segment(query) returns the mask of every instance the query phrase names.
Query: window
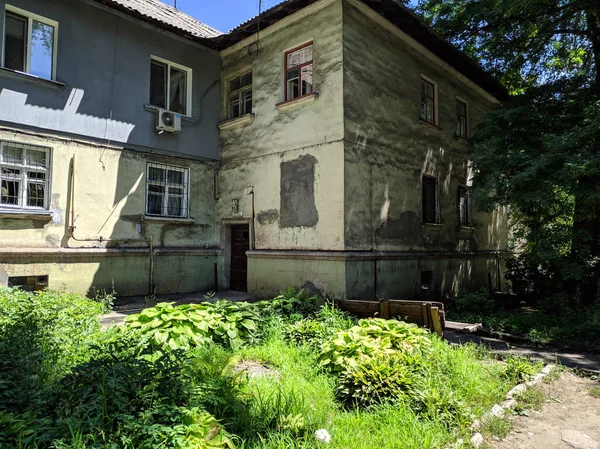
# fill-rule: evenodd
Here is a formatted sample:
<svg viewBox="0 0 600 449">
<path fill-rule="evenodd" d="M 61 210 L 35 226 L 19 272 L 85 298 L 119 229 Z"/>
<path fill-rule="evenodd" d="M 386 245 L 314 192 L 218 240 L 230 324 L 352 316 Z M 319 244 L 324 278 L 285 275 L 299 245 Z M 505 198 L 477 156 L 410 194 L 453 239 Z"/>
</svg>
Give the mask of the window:
<svg viewBox="0 0 600 449">
<path fill-rule="evenodd" d="M 435 96 L 436 92 L 435 84 L 422 78 L 421 81 L 421 119 L 427 122 L 432 124 L 436 124 L 436 100 Z"/>
<path fill-rule="evenodd" d="M 467 117 L 467 103 L 457 98 L 457 119 L 456 132 L 456 136 L 462 138 L 467 139 L 468 135 L 468 131 L 467 124 L 468 126 Z"/>
<path fill-rule="evenodd" d="M 39 147 L 21 144 L 5 142 L 0 142 L 0 208 L 16 208 L 43 209 L 48 207 L 49 187 L 49 150 Z"/>
<path fill-rule="evenodd" d="M 421 287 L 423 290 L 427 290 L 431 288 L 433 285 L 433 271 L 421 271 Z"/>
<path fill-rule="evenodd" d="M 151 61 L 150 76 L 150 105 L 185 115 L 191 116 L 191 92 L 192 70 L 183 66 L 158 58 L 152 57 Z"/>
<path fill-rule="evenodd" d="M 459 221 L 458 225 L 462 227 L 468 227 L 472 226 L 471 213 L 470 195 L 467 187 L 463 186 L 458 186 L 458 207 Z"/>
<path fill-rule="evenodd" d="M 171 166 L 152 163 L 148 163 L 147 168 L 147 176 L 146 180 L 147 188 L 146 215 L 182 218 L 187 218 L 189 214 L 188 199 L 188 183 L 189 173 L 188 169 Z"/>
<path fill-rule="evenodd" d="M 313 93 L 313 45 L 312 42 L 285 53 L 285 99 L 286 101 Z"/>
<path fill-rule="evenodd" d="M 243 115 L 252 113 L 252 72 L 248 72 L 229 81 L 228 86 L 228 118 L 232 119 Z"/>
<path fill-rule="evenodd" d="M 438 182 L 437 178 L 423 175 L 422 182 L 422 207 L 423 223 L 439 223 L 439 211 L 438 188 Z"/>
<path fill-rule="evenodd" d="M 40 276 L 17 276 L 8 278 L 8 286 L 14 288 L 16 287 L 21 289 L 21 290 L 30 292 L 43 290 L 48 287 L 48 275 L 44 275 Z"/>
<path fill-rule="evenodd" d="M 58 23 L 53 21 L 7 5 L 6 10 L 4 32 L 4 56 L 3 67 L 9 69 L 27 73 L 44 79 L 55 79 L 57 37 Z"/>
</svg>

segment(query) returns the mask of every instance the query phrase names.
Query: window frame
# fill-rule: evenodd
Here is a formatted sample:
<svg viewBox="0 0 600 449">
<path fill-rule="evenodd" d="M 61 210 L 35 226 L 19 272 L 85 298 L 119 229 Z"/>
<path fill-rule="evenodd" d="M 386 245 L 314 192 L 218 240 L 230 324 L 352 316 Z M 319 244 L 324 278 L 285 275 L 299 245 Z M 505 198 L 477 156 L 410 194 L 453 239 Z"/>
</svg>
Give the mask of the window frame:
<svg viewBox="0 0 600 449">
<path fill-rule="evenodd" d="M 192 85 L 193 69 L 151 54 L 150 58 L 149 75 L 149 81 L 150 81 L 148 89 L 149 99 L 148 104 L 156 108 L 164 109 L 170 112 L 181 114 L 183 116 L 192 117 L 192 101 L 193 97 L 192 92 Z M 170 90 L 171 86 L 170 79 L 171 66 L 179 70 L 186 72 L 187 77 L 186 88 L 186 101 L 185 114 L 170 110 Z M 165 98 L 165 107 L 152 104 L 150 93 L 152 61 L 167 65 L 167 74 Z"/>
<path fill-rule="evenodd" d="M 26 54 L 24 71 L 15 70 L 15 72 L 24 73 L 30 76 L 41 79 L 47 79 L 30 73 L 31 71 L 31 52 L 32 22 L 35 21 L 54 27 L 52 58 L 52 68 L 51 81 L 56 81 L 57 61 L 58 40 L 59 28 L 59 22 L 53 20 L 14 6 L 6 4 L 3 20 L 2 49 L 2 68 L 9 70 L 5 65 L 6 49 L 6 13 L 12 13 L 23 17 L 27 19 L 27 33 L 25 47 Z"/>
<path fill-rule="evenodd" d="M 8 204 L 2 204 L 0 198 L 0 210 L 26 211 L 48 211 L 50 206 L 52 170 L 52 148 L 23 142 L 14 141 L 0 140 L 0 190 L 3 178 L 2 173 L 2 167 L 16 168 L 21 171 L 19 182 L 21 184 L 18 199 L 18 204 L 14 205 Z M 43 182 L 45 192 L 43 206 L 27 206 L 29 178 L 27 171 L 41 172 L 45 173 L 45 178 Z M 21 164 L 9 163 L 3 162 L 3 154 L 4 146 L 7 145 L 23 146 L 23 158 Z M 46 152 L 46 164 L 45 168 L 26 165 L 26 151 L 29 149 Z M 41 182 L 33 180 L 33 183 L 39 184 Z"/>
<path fill-rule="evenodd" d="M 439 121 L 438 112 L 438 84 L 432 79 L 422 74 L 421 73 L 420 80 L 419 88 L 420 96 L 420 103 L 419 101 L 420 109 L 419 114 L 420 120 L 431 125 L 438 126 Z M 428 120 L 422 116 L 423 104 L 424 97 L 423 96 L 423 85 L 424 83 L 432 86 L 433 90 L 432 121 Z M 425 97 L 426 99 L 430 97 Z"/>
<path fill-rule="evenodd" d="M 311 38 L 311 40 L 292 48 L 283 51 L 284 65 L 283 77 L 284 87 L 284 103 L 290 101 L 296 100 L 305 97 L 307 97 L 314 94 L 314 77 L 313 80 L 313 91 L 307 94 L 301 95 L 302 85 L 302 68 L 309 65 L 313 65 L 313 78 L 314 76 L 314 42 Z M 313 55 L 310 61 L 290 67 L 288 67 L 288 55 L 295 52 L 311 46 L 312 46 Z M 298 69 L 298 74 L 299 96 L 292 98 L 288 98 L 288 81 L 287 76 L 288 72 L 295 69 Z"/>
<path fill-rule="evenodd" d="M 254 111 L 254 93 L 253 88 L 254 80 L 254 76 L 252 68 L 248 68 L 244 70 L 230 76 L 225 80 L 226 84 L 225 108 L 225 112 L 226 120 L 231 120 L 242 117 Z M 231 106 L 230 96 L 236 93 L 240 93 L 239 94 L 238 102 L 239 100 L 242 105 L 243 93 L 249 90 L 251 91 L 251 99 L 252 111 L 248 112 L 240 113 L 240 115 L 233 117 L 231 114 L 230 104 Z M 236 79 L 244 77 L 249 74 L 252 76 L 252 80 L 249 86 L 245 86 L 241 88 L 234 91 L 230 91 L 230 83 Z"/>
<path fill-rule="evenodd" d="M 440 207 L 439 182 L 439 178 L 435 176 L 428 175 L 423 173 L 421 177 L 421 218 L 423 224 L 441 224 Z M 425 207 L 424 194 L 425 196 L 424 186 L 424 182 L 425 178 L 432 179 L 435 181 L 435 187 L 434 191 L 435 195 L 434 201 L 435 203 L 435 217 L 434 221 L 426 221 Z"/>
<path fill-rule="evenodd" d="M 171 219 L 186 219 L 190 217 L 190 209 L 189 205 L 190 191 L 190 170 L 188 167 L 184 167 L 157 162 L 148 161 L 146 165 L 145 194 L 145 215 L 149 217 L 155 217 Z M 169 215 L 168 210 L 169 186 L 167 181 L 164 182 L 165 190 L 161 207 L 161 214 L 149 213 L 149 187 L 151 184 L 156 185 L 163 185 L 162 183 L 150 182 L 150 168 L 155 168 L 180 172 L 184 174 L 182 189 L 183 191 L 183 209 L 184 213 L 181 215 Z"/>
<path fill-rule="evenodd" d="M 457 191 L 457 201 L 458 223 L 458 228 L 473 228 L 472 213 L 472 206 L 470 194 L 470 189 L 468 185 L 462 184 L 458 184 Z M 467 208 L 466 213 L 466 224 L 462 222 L 461 215 L 461 206 L 460 202 L 461 196 L 461 190 L 464 190 L 465 194 Z"/>
<path fill-rule="evenodd" d="M 462 98 L 457 96 L 456 99 L 456 118 L 457 120 L 455 133 L 456 137 L 467 140 L 469 137 L 469 105 L 467 101 Z M 461 117 L 458 112 L 458 107 L 459 103 L 464 104 L 465 108 L 465 113 L 464 117 L 465 123 L 465 136 L 461 135 L 457 132 L 458 130 L 458 121 Z"/>
</svg>

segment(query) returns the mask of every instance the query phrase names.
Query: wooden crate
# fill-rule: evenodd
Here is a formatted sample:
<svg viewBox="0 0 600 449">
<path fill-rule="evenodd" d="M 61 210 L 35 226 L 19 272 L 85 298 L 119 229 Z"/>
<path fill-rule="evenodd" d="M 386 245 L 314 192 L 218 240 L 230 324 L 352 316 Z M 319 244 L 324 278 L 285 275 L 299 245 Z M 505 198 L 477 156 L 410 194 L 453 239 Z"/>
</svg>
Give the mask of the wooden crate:
<svg viewBox="0 0 600 449">
<path fill-rule="evenodd" d="M 377 316 L 386 319 L 396 318 L 400 320 L 410 322 L 427 328 L 441 335 L 445 327 L 445 312 L 443 303 L 431 301 L 405 300 L 361 301 L 362 300 L 337 300 L 336 303 L 342 310 L 349 312 L 361 317 L 372 317 Z"/>
</svg>

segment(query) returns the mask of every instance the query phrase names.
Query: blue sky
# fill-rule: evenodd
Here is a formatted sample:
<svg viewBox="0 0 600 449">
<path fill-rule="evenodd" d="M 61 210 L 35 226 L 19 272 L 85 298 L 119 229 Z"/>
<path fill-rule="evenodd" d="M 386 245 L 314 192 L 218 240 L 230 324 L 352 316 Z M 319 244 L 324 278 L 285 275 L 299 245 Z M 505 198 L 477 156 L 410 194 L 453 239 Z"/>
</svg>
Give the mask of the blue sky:
<svg viewBox="0 0 600 449">
<path fill-rule="evenodd" d="M 219 31 L 226 32 L 250 18 L 258 14 L 258 0 L 176 0 L 178 9 L 192 16 L 198 20 L 219 30 Z M 281 2 L 281 0 L 263 0 L 263 11 Z M 161 0 L 172 6 L 175 0 Z"/>
</svg>

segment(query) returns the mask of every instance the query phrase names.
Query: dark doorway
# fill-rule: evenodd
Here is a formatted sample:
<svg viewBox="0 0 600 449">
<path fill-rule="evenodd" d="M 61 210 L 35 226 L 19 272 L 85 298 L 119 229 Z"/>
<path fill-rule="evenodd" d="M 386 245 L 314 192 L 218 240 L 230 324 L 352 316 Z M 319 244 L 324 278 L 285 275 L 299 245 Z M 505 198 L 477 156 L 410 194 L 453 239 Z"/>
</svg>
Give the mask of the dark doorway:
<svg viewBox="0 0 600 449">
<path fill-rule="evenodd" d="M 246 253 L 249 249 L 249 225 L 245 224 L 246 225 L 231 225 L 231 250 L 230 273 L 230 289 L 238 291 L 247 291 L 247 258 Z"/>
</svg>

